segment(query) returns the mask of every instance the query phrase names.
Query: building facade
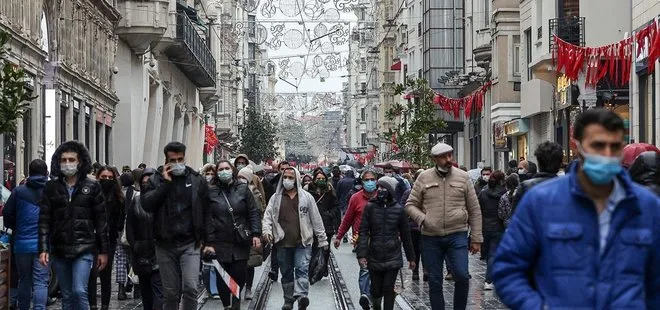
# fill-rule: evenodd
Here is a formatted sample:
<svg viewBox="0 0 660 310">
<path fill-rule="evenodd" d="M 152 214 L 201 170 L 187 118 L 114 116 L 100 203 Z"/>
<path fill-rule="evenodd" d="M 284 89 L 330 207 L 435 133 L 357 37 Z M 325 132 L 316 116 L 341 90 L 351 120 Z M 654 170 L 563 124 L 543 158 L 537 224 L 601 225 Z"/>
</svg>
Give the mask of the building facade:
<svg viewBox="0 0 660 310">
<path fill-rule="evenodd" d="M 68 140 L 78 140 L 88 147 L 93 160 L 103 163 L 113 163 L 112 147 L 114 138 L 115 106 L 120 102 L 114 90 L 117 70 L 115 63 L 117 37 L 115 33 L 115 26 L 120 18 L 119 11 L 106 1 L 93 0 L 79 1 L 27 1 L 8 0 L 0 2 L 0 29 L 9 32 L 12 37 L 8 60 L 23 68 L 28 76 L 26 82 L 38 98 L 31 103 L 31 108 L 26 117 L 19 121 L 16 133 L 6 136 L 3 140 L 4 161 L 11 169 L 4 169 L 5 184 L 13 186 L 27 175 L 27 166 L 32 159 L 43 158 L 48 162 L 58 144 Z"/>
<path fill-rule="evenodd" d="M 116 88 L 120 103 L 117 108 L 116 134 L 122 141 L 114 146 L 114 160 L 119 165 L 137 166 L 140 162 L 151 166 L 157 166 L 165 163 L 164 146 L 171 141 L 178 141 L 187 145 L 187 165 L 196 168 L 203 165 L 204 127 L 215 108 L 218 96 L 216 85 L 217 76 L 215 59 L 210 47 L 220 42 L 206 25 L 213 24 L 207 17 L 218 15 L 208 11 L 209 15 L 198 12 L 205 12 L 206 8 L 195 9 L 193 1 L 160 0 L 147 2 L 135 1 L 119 1 L 118 8 L 123 15 L 116 32 L 120 39 L 117 45 L 117 75 Z"/>
</svg>

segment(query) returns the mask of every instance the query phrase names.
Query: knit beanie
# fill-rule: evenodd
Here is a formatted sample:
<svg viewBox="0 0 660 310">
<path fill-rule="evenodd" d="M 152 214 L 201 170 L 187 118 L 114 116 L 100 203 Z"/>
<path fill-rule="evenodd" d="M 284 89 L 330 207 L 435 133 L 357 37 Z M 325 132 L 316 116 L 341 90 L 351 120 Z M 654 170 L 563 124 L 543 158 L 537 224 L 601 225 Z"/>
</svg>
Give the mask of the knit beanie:
<svg viewBox="0 0 660 310">
<path fill-rule="evenodd" d="M 247 180 L 249 182 L 247 183 L 252 182 L 253 178 L 253 171 L 252 169 L 248 167 L 244 167 L 238 172 L 238 176 L 243 178 Z"/>
<path fill-rule="evenodd" d="M 390 194 L 394 196 L 396 193 L 396 189 L 398 182 L 395 178 L 387 176 L 384 176 L 379 179 L 377 185 L 381 186 L 387 190 Z"/>
</svg>

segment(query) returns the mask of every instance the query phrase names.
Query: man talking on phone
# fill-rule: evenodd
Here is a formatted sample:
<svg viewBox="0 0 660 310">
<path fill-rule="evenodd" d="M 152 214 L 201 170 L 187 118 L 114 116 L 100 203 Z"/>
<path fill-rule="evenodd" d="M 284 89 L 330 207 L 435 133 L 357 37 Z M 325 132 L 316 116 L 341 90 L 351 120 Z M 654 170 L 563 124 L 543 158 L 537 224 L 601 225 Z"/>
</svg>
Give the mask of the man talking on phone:
<svg viewBox="0 0 660 310">
<path fill-rule="evenodd" d="M 164 151 L 166 162 L 161 172 L 156 172 L 149 180 L 141 195 L 141 203 L 145 210 L 153 213 L 156 254 L 163 284 L 164 310 L 178 310 L 181 299 L 181 310 L 197 310 L 198 282 L 198 276 L 200 268 L 200 252 L 209 253 L 215 253 L 214 249 L 208 245 L 212 244 L 214 240 L 211 211 L 209 205 L 209 196 L 207 183 L 204 177 L 185 164 L 185 158 L 186 146 L 179 142 L 171 142 L 165 146 Z"/>
</svg>

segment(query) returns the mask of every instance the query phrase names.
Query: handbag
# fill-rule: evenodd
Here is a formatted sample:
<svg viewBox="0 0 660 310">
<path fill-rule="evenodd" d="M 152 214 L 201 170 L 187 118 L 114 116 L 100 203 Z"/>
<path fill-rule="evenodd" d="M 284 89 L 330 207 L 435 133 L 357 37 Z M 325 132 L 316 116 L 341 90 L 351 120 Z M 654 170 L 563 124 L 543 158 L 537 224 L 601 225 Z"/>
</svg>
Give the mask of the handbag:
<svg viewBox="0 0 660 310">
<path fill-rule="evenodd" d="M 234 238 L 237 243 L 243 245 L 251 245 L 251 231 L 244 226 L 246 225 L 236 223 L 235 217 L 233 213 L 233 208 L 231 204 L 226 196 L 224 192 L 222 192 L 223 196 L 226 201 L 228 205 L 234 228 Z"/>
</svg>

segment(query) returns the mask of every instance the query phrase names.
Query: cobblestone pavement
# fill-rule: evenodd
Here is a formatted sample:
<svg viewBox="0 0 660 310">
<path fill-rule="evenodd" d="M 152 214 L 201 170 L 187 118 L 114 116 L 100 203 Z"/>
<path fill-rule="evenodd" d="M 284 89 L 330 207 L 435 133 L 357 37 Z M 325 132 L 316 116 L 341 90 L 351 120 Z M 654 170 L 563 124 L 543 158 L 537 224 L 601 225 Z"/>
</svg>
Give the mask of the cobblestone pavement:
<svg viewBox="0 0 660 310">
<path fill-rule="evenodd" d="M 499 300 L 494 290 L 488 291 L 483 291 L 484 280 L 486 268 L 486 263 L 482 261 L 475 255 L 470 255 L 469 260 L 469 271 L 471 275 L 469 295 L 468 298 L 468 309 L 473 310 L 481 309 L 486 310 L 493 310 L 508 309 Z M 402 268 L 404 288 L 400 294 L 413 309 L 418 310 L 431 309 L 430 305 L 429 290 L 428 282 L 422 280 L 416 281 L 412 281 L 412 270 Z M 453 297 L 454 285 L 453 281 L 444 280 L 443 283 L 445 300 L 447 309 L 453 309 Z M 399 290 L 401 282 L 397 281 Z"/>
</svg>

